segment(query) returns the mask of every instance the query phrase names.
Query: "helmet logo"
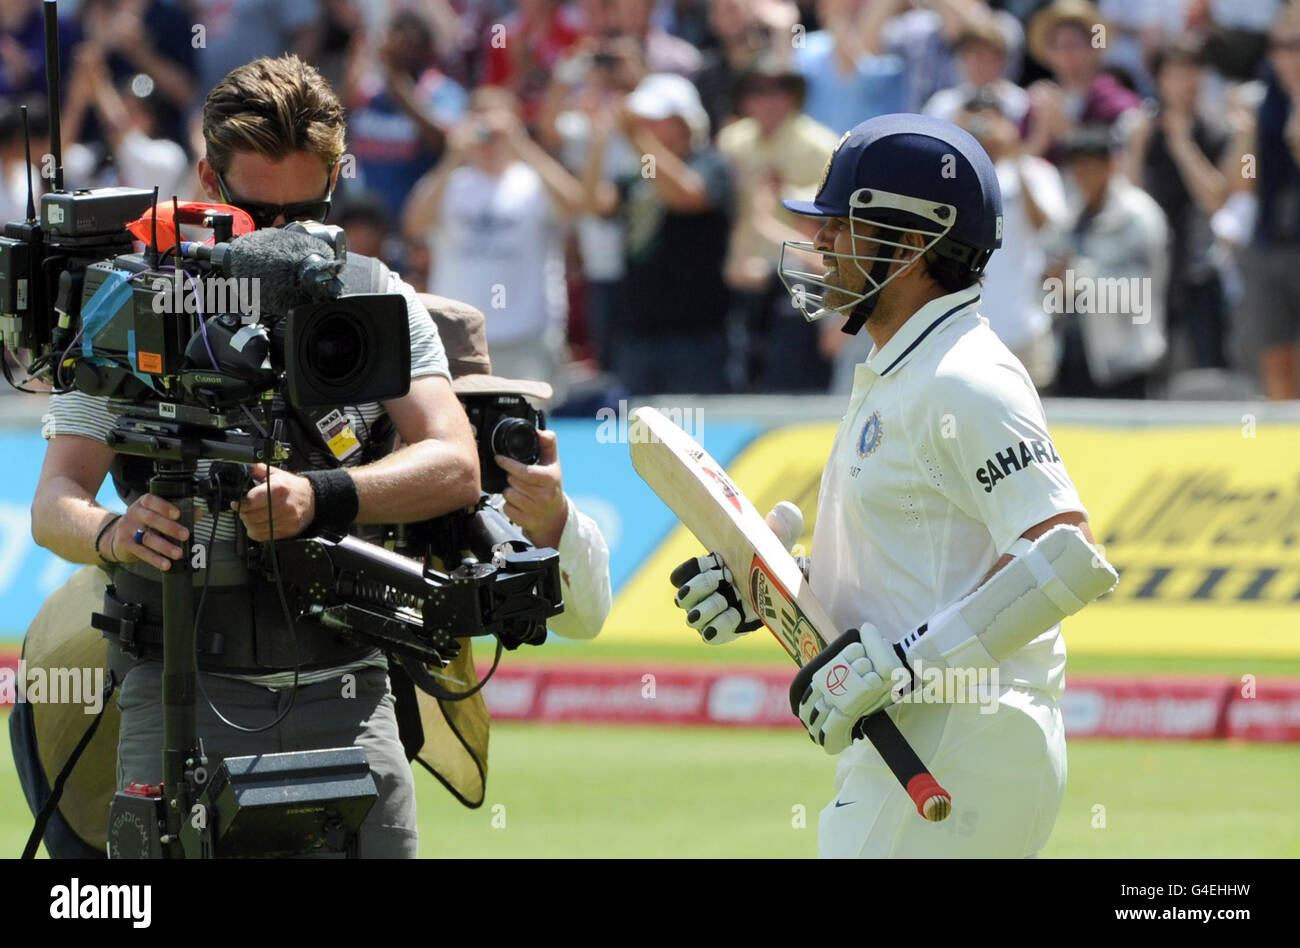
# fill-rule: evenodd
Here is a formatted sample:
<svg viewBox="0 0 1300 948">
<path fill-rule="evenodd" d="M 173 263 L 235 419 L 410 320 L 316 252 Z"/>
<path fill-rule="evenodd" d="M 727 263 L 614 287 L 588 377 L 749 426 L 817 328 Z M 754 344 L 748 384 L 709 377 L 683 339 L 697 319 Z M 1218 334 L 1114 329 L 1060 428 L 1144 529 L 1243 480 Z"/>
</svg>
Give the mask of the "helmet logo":
<svg viewBox="0 0 1300 948">
<path fill-rule="evenodd" d="M 818 196 L 826 186 L 835 156 L 838 152 L 843 144 L 850 136 L 850 132 L 846 131 L 841 138 L 826 161 L 818 186 L 817 192 Z"/>
<path fill-rule="evenodd" d="M 1003 236 L 1003 215 L 997 215 L 995 222 L 995 239 L 1001 240 Z"/>
</svg>

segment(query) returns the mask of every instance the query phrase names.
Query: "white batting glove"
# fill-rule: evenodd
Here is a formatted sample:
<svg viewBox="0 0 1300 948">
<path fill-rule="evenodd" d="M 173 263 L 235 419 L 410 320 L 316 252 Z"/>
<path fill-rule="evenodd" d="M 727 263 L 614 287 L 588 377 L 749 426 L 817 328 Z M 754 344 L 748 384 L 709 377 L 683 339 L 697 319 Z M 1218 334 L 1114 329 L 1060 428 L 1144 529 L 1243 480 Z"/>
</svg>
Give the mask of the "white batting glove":
<svg viewBox="0 0 1300 948">
<path fill-rule="evenodd" d="M 715 645 L 729 642 L 761 626 L 761 621 L 748 605 L 736 587 L 734 578 L 717 553 L 681 563 L 671 574 L 670 580 L 678 589 L 674 604 L 687 611 L 687 623 L 699 632 L 706 643 Z M 797 542 L 803 525 L 803 514 L 796 505 L 788 501 L 781 501 L 767 514 L 766 522 L 788 550 Z M 801 557 L 796 560 L 807 579 L 807 560 Z"/>
<path fill-rule="evenodd" d="M 910 690 L 913 674 L 893 645 L 887 642 L 872 623 L 864 623 L 860 629 L 847 631 L 799 671 L 790 688 L 791 709 L 808 730 L 810 737 L 830 754 L 837 755 L 854 743 L 857 722 L 893 703 Z"/>
<path fill-rule="evenodd" d="M 687 612 L 687 624 L 698 631 L 706 643 L 715 645 L 727 643 L 761 626 L 761 622 L 745 602 L 736 587 L 731 573 L 716 553 L 686 561 L 673 570 L 669 580 L 678 588 L 674 604 Z"/>
</svg>

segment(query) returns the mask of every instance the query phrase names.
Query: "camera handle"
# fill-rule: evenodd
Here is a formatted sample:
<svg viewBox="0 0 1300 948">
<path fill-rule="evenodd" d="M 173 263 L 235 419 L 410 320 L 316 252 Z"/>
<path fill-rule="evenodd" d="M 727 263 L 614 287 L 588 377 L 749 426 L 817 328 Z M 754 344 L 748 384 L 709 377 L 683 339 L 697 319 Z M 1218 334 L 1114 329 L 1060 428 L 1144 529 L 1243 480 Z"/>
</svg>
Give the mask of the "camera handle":
<svg viewBox="0 0 1300 948">
<path fill-rule="evenodd" d="M 162 574 L 164 647 L 161 686 L 163 710 L 163 738 L 162 769 L 166 834 L 161 840 L 167 858 L 201 858 L 206 847 L 196 831 L 187 832 L 190 809 L 204 786 L 194 778 L 206 774 L 197 735 L 196 694 L 194 604 L 191 551 L 194 523 L 194 476 L 198 467 L 195 460 L 186 459 L 178 462 L 157 461 L 157 472 L 149 482 L 150 492 L 174 504 L 180 511 L 179 522 L 186 527 L 189 537 L 180 544 L 184 555 Z"/>
<path fill-rule="evenodd" d="M 163 858 L 211 858 L 213 851 L 209 821 L 203 819 L 197 828 L 190 822 L 191 812 L 205 788 L 209 773 L 197 732 L 197 631 L 194 624 L 194 597 L 193 574 L 194 506 L 198 460 L 205 458 L 248 464 L 281 460 L 280 446 L 275 438 L 257 439 L 223 431 L 190 432 L 182 425 L 154 419 L 134 419 L 124 415 L 108 436 L 108 443 L 115 451 L 152 458 L 154 473 L 149 481 L 149 491 L 175 505 L 190 536 L 180 544 L 184 554 L 162 573 L 163 635 L 163 668 L 162 672 L 163 738 L 162 769 L 165 834 L 159 838 Z"/>
</svg>

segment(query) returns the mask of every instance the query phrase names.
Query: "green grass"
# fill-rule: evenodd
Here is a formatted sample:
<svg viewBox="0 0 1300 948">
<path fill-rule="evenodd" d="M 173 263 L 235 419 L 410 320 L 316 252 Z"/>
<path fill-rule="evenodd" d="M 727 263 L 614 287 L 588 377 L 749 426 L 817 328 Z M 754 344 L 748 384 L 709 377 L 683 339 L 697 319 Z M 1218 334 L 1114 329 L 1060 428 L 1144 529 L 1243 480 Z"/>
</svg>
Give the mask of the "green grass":
<svg viewBox="0 0 1300 948">
<path fill-rule="evenodd" d="M 554 639 L 543 648 L 525 649 L 504 655 L 502 662 L 537 663 L 603 662 L 635 665 L 661 663 L 686 664 L 699 668 L 748 665 L 795 669 L 772 641 L 772 648 L 756 649 L 706 646 L 684 628 L 682 642 L 670 644 L 648 644 L 601 637 L 591 641 L 570 642 Z M 1091 655 L 1070 652 L 1067 662 L 1067 674 L 1166 674 L 1240 677 L 1247 673 L 1262 677 L 1300 677 L 1300 659 L 1141 655 Z"/>
<path fill-rule="evenodd" d="M 1078 741 L 1068 743 L 1069 773 L 1066 798 L 1044 856 L 1097 858 L 1300 857 L 1300 819 L 1289 804 L 1300 768 L 1300 746 L 1233 742 Z M 1093 828 L 1095 806 L 1105 806 L 1105 828 Z"/>
<path fill-rule="evenodd" d="M 422 855 L 497 857 L 814 857 L 818 813 L 830 798 L 834 762 L 814 750 L 798 731 L 557 725 L 500 724 L 493 728 L 488 796 L 481 810 L 460 807 L 428 774 L 417 773 Z M 1069 786 L 1046 857 L 1300 857 L 1300 822 L 1288 805 L 1300 767 L 1300 747 L 1216 742 L 1078 741 L 1069 746 Z M 0 759 L 0 855 L 17 856 L 31 826 L 7 749 Z M 1094 828 L 1098 804 L 1105 807 L 1106 828 Z"/>
<path fill-rule="evenodd" d="M 833 762 L 815 751 L 797 731 L 516 725 L 494 728 L 488 798 L 481 810 L 467 812 L 438 787 L 423 780 L 419 799 L 422 855 L 547 856 L 812 857 L 816 852 L 817 813 L 832 797 Z M 1278 803 L 1289 798 L 1300 763 L 1300 747 L 1241 744 L 1079 740 L 1070 744 L 1067 796 L 1045 857 L 1300 857 L 1300 820 Z M 1093 829 L 1094 805 L 1105 805 L 1106 829 Z M 504 806 L 505 827 L 494 829 L 492 806 Z M 805 807 L 805 829 L 793 826 L 795 806 Z"/>
</svg>

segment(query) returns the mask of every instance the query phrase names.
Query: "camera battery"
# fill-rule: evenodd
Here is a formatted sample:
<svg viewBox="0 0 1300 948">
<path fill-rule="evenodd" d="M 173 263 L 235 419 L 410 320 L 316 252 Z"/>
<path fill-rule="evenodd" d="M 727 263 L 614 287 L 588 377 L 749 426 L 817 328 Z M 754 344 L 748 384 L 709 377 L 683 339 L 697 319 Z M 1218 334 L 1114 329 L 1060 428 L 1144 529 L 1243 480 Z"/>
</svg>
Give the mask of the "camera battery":
<svg viewBox="0 0 1300 948">
<path fill-rule="evenodd" d="M 133 783 L 124 790 L 117 791 L 111 804 L 107 842 L 108 856 L 113 859 L 154 859 L 163 858 L 161 838 L 166 833 L 162 785 Z"/>
</svg>

